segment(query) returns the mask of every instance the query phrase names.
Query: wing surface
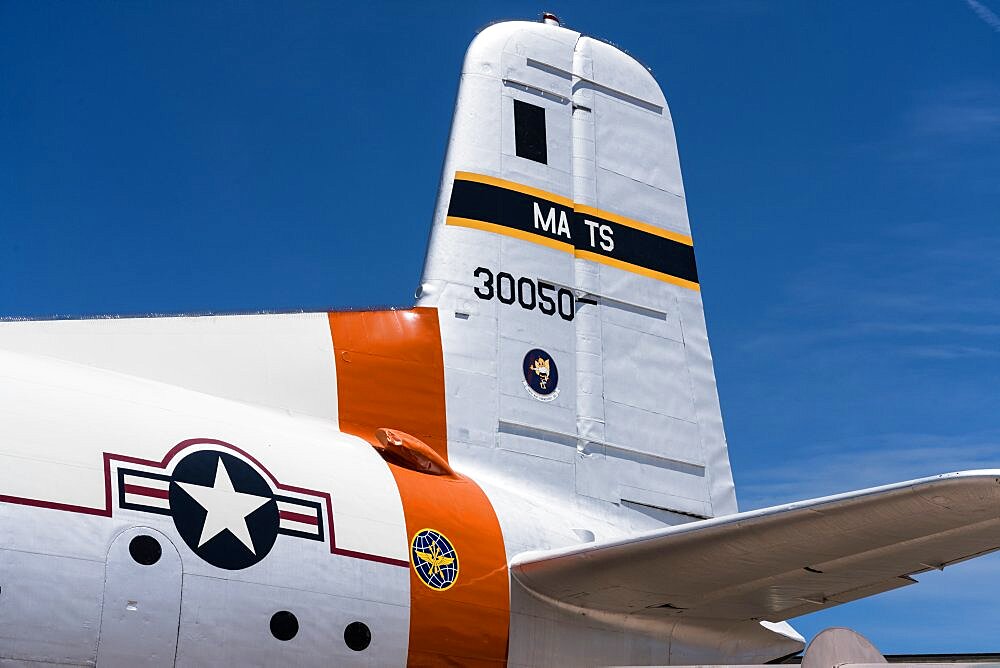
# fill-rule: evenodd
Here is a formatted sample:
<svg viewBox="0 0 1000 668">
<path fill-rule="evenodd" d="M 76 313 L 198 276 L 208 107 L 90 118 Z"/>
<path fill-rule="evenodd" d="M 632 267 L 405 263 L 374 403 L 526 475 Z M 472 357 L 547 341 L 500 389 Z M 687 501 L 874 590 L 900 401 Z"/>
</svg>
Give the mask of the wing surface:
<svg viewBox="0 0 1000 668">
<path fill-rule="evenodd" d="M 701 521 L 601 543 L 519 555 L 512 562 L 512 573 L 526 588 L 549 599 L 579 607 L 648 616 L 674 615 L 683 618 L 780 621 L 917 582 L 911 576 L 973 557 L 1000 548 L 1000 469 L 949 474 Z"/>
</svg>

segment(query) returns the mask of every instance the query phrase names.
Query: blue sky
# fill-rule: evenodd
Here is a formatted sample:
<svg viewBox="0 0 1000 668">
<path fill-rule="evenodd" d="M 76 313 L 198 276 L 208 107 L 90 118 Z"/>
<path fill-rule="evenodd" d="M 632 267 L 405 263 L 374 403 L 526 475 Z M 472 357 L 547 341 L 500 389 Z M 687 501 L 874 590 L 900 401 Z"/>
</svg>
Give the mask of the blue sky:
<svg viewBox="0 0 1000 668">
<path fill-rule="evenodd" d="M 651 67 L 666 92 L 675 120 L 722 404 L 742 509 L 953 470 L 1000 466 L 1000 17 L 1000 0 L 808 2 L 690 0 L 654 3 L 556 2 L 356 3 L 0 2 L 0 317 L 339 308 L 412 302 L 440 172 L 462 55 L 474 33 L 489 22 L 556 11 L 568 26 L 616 42 Z M 919 585 L 794 621 L 807 636 L 829 625 L 852 626 L 886 652 L 998 651 L 1000 558 L 991 556 L 924 577 Z"/>
</svg>

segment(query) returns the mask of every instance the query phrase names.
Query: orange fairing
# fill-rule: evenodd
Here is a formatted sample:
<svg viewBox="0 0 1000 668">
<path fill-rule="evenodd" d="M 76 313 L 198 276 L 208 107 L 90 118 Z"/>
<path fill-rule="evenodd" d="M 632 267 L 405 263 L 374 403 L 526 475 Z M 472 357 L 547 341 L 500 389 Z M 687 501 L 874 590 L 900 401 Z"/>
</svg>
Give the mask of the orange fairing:
<svg viewBox="0 0 1000 668">
<path fill-rule="evenodd" d="M 411 562 L 411 599 L 408 665 L 440 665 L 456 661 L 464 665 L 505 665 L 509 623 L 509 581 L 502 535 L 490 502 L 475 482 L 461 475 L 435 475 L 390 463 L 390 468 L 400 489 L 409 541 L 428 528 L 445 537 L 454 548 L 454 581 L 444 588 L 425 583 Z M 336 359 L 340 426 L 343 431 L 360 436 L 381 449 L 387 448 L 375 434 L 380 428 L 424 442 L 448 469 L 444 373 L 437 309 L 417 308 L 404 311 L 330 313 L 329 317 Z"/>
<path fill-rule="evenodd" d="M 448 462 L 423 442 L 409 434 L 396 430 L 381 428 L 376 431 L 377 443 L 372 443 L 386 461 L 408 469 L 427 474 L 456 476 Z"/>
<path fill-rule="evenodd" d="M 447 461 L 447 447 L 443 360 L 436 309 L 406 310 L 333 313 L 329 314 L 337 368 L 340 429 L 373 442 L 375 428 L 384 427 L 404 431 L 420 439 Z"/>
</svg>

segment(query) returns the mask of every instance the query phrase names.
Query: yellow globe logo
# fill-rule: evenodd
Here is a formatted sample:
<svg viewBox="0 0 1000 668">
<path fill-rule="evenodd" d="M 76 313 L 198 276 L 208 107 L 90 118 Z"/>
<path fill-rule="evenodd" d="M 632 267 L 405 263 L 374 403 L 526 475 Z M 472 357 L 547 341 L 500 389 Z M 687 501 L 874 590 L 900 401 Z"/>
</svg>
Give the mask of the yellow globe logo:
<svg viewBox="0 0 1000 668">
<path fill-rule="evenodd" d="M 429 528 L 425 528 L 415 534 L 411 542 L 411 561 L 416 574 L 424 584 L 435 590 L 442 591 L 450 588 L 456 581 L 459 571 L 459 563 L 457 554 L 451 542 L 441 533 Z"/>
</svg>

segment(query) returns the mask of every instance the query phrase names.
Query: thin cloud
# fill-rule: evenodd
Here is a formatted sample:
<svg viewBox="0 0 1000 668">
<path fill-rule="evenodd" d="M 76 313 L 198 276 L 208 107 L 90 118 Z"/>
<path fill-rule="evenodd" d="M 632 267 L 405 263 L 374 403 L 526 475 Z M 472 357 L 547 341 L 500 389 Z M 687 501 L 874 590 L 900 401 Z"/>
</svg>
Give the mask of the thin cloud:
<svg viewBox="0 0 1000 668">
<path fill-rule="evenodd" d="M 1000 133 L 1000 89 L 992 82 L 972 81 L 935 90 L 922 94 L 907 116 L 908 125 L 913 139 L 953 142 L 978 141 L 997 137 Z M 995 20 L 1000 21 L 1000 17 L 993 15 Z"/>
<path fill-rule="evenodd" d="M 1000 18 L 997 14 L 977 0 L 965 0 L 966 3 L 977 16 L 994 30 L 994 32 L 1000 33 Z"/>
<path fill-rule="evenodd" d="M 902 224 L 883 228 L 862 247 L 850 242 L 828 244 L 809 266 L 787 283 L 766 314 L 769 324 L 750 332 L 738 343 L 745 353 L 761 354 L 771 350 L 834 354 L 839 351 L 861 354 L 904 356 L 933 360 L 958 360 L 1000 357 L 1000 300 L 991 288 L 1000 282 L 1000 265 L 994 261 L 1000 253 L 1000 237 L 995 233 L 980 233 L 968 238 L 954 236 L 953 229 L 966 223 L 962 220 L 937 223 Z M 864 290 L 844 278 L 855 275 L 857 266 L 869 267 Z M 921 234 L 911 238 L 906 232 L 914 226 Z"/>
<path fill-rule="evenodd" d="M 954 345 L 945 344 L 939 345 L 905 346 L 900 351 L 906 355 L 927 359 L 950 360 L 978 358 L 995 358 L 1000 357 L 1000 350 L 976 346 Z"/>
<path fill-rule="evenodd" d="M 928 335 L 957 334 L 968 336 L 1000 336 L 1000 324 L 973 324 L 958 322 L 907 323 L 903 322 L 869 322 L 867 323 L 859 323 L 853 327 L 853 331 L 849 329 L 848 333 L 859 334 L 924 334 Z"/>
<path fill-rule="evenodd" d="M 856 439 L 844 440 L 800 448 L 782 464 L 748 470 L 737 482 L 741 510 L 757 508 L 929 476 L 951 471 L 995 468 L 1000 467 L 1000 433 L 988 432 L 950 436 L 915 433 L 889 433 Z"/>
<path fill-rule="evenodd" d="M 882 161 L 891 165 L 894 170 L 905 170 L 914 179 L 951 189 L 959 182 L 965 192 L 993 196 L 998 192 L 997 181 L 994 176 L 997 170 L 1000 141 L 1000 86 L 990 78 L 966 80 L 913 92 L 909 103 L 894 126 L 886 131 L 880 139 L 865 147 L 871 161 Z"/>
</svg>

